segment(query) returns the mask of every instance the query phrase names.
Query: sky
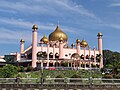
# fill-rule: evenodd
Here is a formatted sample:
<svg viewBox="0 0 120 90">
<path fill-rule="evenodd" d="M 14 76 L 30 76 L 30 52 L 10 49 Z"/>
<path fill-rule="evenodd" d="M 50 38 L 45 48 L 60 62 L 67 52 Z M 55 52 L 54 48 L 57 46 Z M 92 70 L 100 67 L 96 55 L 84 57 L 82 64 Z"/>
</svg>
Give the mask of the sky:
<svg viewBox="0 0 120 90">
<path fill-rule="evenodd" d="M 42 38 L 45 33 L 48 37 L 50 33 L 54 31 L 57 25 L 59 24 L 60 28 L 67 34 L 68 38 L 68 42 L 69 46 L 73 43 L 75 43 L 76 39 L 81 39 L 79 40 L 85 39 L 88 43 L 91 48 L 97 48 L 98 44 L 97 38 L 97 34 L 98 32 L 102 32 L 103 36 L 103 49 L 106 49 L 114 51 L 120 52 L 120 4 L 120 0 L 0 0 L 0 55 L 3 55 L 8 54 L 12 52 L 19 52 L 20 50 L 20 40 L 22 37 L 25 41 L 25 48 L 29 47 L 31 45 L 32 39 L 32 25 L 37 24 L 39 28 L 38 31 L 38 42 Z"/>
</svg>

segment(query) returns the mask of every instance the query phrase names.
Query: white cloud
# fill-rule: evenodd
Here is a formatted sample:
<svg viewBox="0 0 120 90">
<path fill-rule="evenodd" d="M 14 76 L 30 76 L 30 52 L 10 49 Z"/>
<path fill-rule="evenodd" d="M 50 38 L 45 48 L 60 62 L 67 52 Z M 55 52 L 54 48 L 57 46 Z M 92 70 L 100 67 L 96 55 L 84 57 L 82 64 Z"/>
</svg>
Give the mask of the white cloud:
<svg viewBox="0 0 120 90">
<path fill-rule="evenodd" d="M 112 28 L 119 30 L 120 30 L 120 24 L 111 23 L 102 22 L 102 23 L 98 25 L 100 25 Z"/>
<path fill-rule="evenodd" d="M 6 24 L 20 27 L 24 27 L 28 29 L 31 29 L 33 25 L 33 23 L 26 21 L 25 21 L 21 19 L 16 19 L 10 18 L 12 19 L 6 18 L 0 18 L 0 23 L 2 23 Z M 48 30 L 53 31 L 56 27 L 56 25 L 52 23 L 47 23 L 47 24 L 36 22 L 35 25 L 37 23 L 39 29 L 42 30 Z M 62 26 L 63 28 L 61 29 L 67 32 L 72 33 L 74 32 L 75 34 L 74 30 L 76 30 L 76 28 L 69 27 L 65 26 Z M 27 31 L 29 30 L 24 30 Z M 23 29 L 22 31 L 24 31 Z M 19 28 L 18 27 L 18 29 L 19 29 Z M 5 31 L 6 31 L 6 30 L 5 29 Z M 12 32 L 12 31 L 11 30 L 11 32 Z M 21 31 L 20 30 L 20 32 L 21 32 Z M 60 26 L 60 27 L 61 27 L 61 26 Z"/>
<path fill-rule="evenodd" d="M 63 17 L 65 18 L 69 16 L 70 17 L 74 18 L 73 13 L 77 13 L 75 14 L 80 17 L 80 15 L 91 18 L 97 20 L 99 19 L 93 14 L 93 13 L 88 10 L 83 6 L 76 3 L 70 0 L 38 0 L 33 0 L 35 1 L 29 0 L 14 1 L 6 1 L 2 0 L 4 1 L 0 1 L 0 9 L 3 13 L 3 11 L 10 12 L 15 12 L 15 15 L 18 15 L 23 13 L 23 16 L 26 14 L 30 15 L 33 14 L 32 16 L 36 16 L 38 14 L 50 15 L 58 17 Z M 31 33 L 31 30 L 28 31 L 28 29 L 31 29 L 33 24 L 32 20 L 25 19 L 24 17 L 22 19 L 17 17 L 12 16 L 14 17 L 10 18 L 0 18 L 0 23 L 5 24 L 11 25 L 11 29 L 12 27 L 12 25 L 17 27 L 18 25 L 18 31 L 14 30 L 16 31 L 14 32 L 10 30 L 4 30 L 4 28 L 0 28 L 3 29 L 2 34 L 3 34 L 0 38 L 4 38 L 4 41 L 7 37 L 7 39 L 16 40 L 20 39 L 20 37 L 22 37 L 29 41 L 31 36 L 31 34 L 29 34 L 26 38 L 26 33 Z M 39 29 L 42 30 L 49 30 L 53 31 L 56 27 L 56 25 L 52 23 L 48 23 L 46 24 L 42 22 L 39 23 L 38 21 L 36 22 L 35 20 L 35 24 L 38 24 Z M 86 32 L 82 30 L 78 30 L 77 28 L 70 26 L 72 27 L 65 26 L 61 26 L 63 27 L 62 30 L 68 33 L 78 34 L 74 32 L 74 30 L 79 31 L 82 33 L 84 33 Z M 21 31 L 19 30 L 21 27 L 25 29 Z M 77 19 L 75 19 L 77 23 L 80 21 Z M 6 38 L 4 37 L 5 35 L 6 37 Z M 30 19 L 32 19 L 31 17 Z M 71 22 L 72 24 L 72 21 Z"/>
<path fill-rule="evenodd" d="M 120 7 L 120 3 L 113 3 L 108 6 L 112 7 Z"/>
<path fill-rule="evenodd" d="M 54 27 L 55 25 L 51 23 L 49 24 L 38 23 L 40 22 L 33 23 L 28 21 L 26 21 L 22 19 L 18 19 L 10 18 L 12 19 L 8 18 L 0 18 L 0 23 L 3 24 L 4 23 L 5 24 L 12 25 L 20 27 L 24 27 L 28 29 L 28 28 L 31 29 L 33 25 L 33 24 L 37 24 L 40 29 L 43 30 L 44 29 L 45 30 L 49 30 L 54 29 Z"/>
<path fill-rule="evenodd" d="M 66 13 L 71 12 L 75 12 L 81 15 L 96 19 L 97 18 L 93 13 L 89 11 L 81 5 L 71 1 L 72 0 L 51 0 L 53 1 L 49 0 L 37 0 L 31 1 L 33 0 L 29 1 L 30 0 L 26 1 L 27 0 L 23 1 L 17 1 L 11 2 L 13 1 L 9 2 L 11 1 L 1 1 L 0 4 L 1 2 L 0 6 L 1 8 L 8 9 L 14 11 L 14 10 L 18 12 L 18 13 L 21 12 L 24 14 L 30 14 L 28 13 L 35 14 L 46 14 L 54 16 L 63 16 L 64 13 L 68 14 Z"/>
<path fill-rule="evenodd" d="M 12 10 L 2 9 L 0 9 L 0 12 L 11 13 L 16 14 L 16 11 Z"/>
<path fill-rule="evenodd" d="M 109 26 L 113 28 L 118 29 L 120 30 L 120 25 L 118 24 L 106 24 Z"/>
<path fill-rule="evenodd" d="M 82 15 L 84 15 L 92 18 L 96 18 L 96 16 L 92 13 L 90 12 L 81 5 L 75 4 L 77 3 L 70 2 L 70 0 L 66 0 L 65 2 L 63 1 L 58 0 L 56 3 L 57 3 L 62 6 L 63 6 L 72 11 L 74 11 Z"/>
<path fill-rule="evenodd" d="M 22 31 L 10 30 L 9 30 L 5 28 L 0 28 L 0 32 L 1 32 L 0 38 L 1 42 L 0 43 L 4 43 L 2 42 L 7 43 L 14 43 L 18 42 L 21 38 L 23 38 L 27 41 L 30 41 L 31 39 L 31 32 L 29 31 L 24 31 L 26 30 Z"/>
<path fill-rule="evenodd" d="M 5 24 L 6 23 L 7 24 L 19 26 L 28 27 L 32 26 L 33 24 L 30 22 L 25 21 L 21 19 L 16 19 L 10 18 L 12 19 L 6 18 L 0 18 L 0 22 L 1 22 Z"/>
</svg>

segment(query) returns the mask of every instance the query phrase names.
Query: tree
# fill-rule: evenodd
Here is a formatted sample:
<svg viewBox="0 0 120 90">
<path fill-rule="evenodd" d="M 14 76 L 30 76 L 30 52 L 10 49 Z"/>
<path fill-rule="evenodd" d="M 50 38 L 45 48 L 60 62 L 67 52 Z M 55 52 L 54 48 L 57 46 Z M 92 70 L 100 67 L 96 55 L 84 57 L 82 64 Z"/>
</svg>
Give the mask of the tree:
<svg viewBox="0 0 120 90">
<path fill-rule="evenodd" d="M 119 76 L 120 72 L 119 73 L 120 65 L 120 53 L 118 52 L 113 52 L 109 50 L 103 50 L 103 54 L 104 64 L 104 68 L 111 69 L 112 69 L 112 73 L 113 77 L 116 77 L 116 75 Z"/>
<path fill-rule="evenodd" d="M 18 72 L 17 67 L 9 64 L 5 66 L 2 66 L 4 67 L 0 69 L 0 77 L 5 78 L 11 78 L 18 74 Z"/>
</svg>

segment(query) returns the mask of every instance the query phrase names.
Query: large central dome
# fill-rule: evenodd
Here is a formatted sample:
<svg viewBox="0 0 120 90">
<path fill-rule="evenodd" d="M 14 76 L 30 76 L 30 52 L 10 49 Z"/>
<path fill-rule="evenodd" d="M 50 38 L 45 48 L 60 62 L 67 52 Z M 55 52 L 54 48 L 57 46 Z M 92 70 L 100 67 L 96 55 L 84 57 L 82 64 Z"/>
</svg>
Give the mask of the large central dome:
<svg viewBox="0 0 120 90">
<path fill-rule="evenodd" d="M 63 40 L 63 41 L 67 41 L 68 38 L 66 34 L 61 30 L 59 26 L 57 26 L 54 32 L 52 32 L 49 36 L 49 41 L 55 41 L 60 40 L 61 37 Z"/>
</svg>

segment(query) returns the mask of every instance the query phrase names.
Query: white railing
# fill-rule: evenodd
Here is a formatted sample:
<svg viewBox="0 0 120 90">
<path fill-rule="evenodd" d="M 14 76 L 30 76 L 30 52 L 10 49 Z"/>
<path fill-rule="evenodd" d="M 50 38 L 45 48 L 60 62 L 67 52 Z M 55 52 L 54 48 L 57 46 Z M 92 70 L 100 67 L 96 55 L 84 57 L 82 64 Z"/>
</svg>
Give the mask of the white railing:
<svg viewBox="0 0 120 90">
<path fill-rule="evenodd" d="M 95 85 L 120 85 L 120 79 L 109 79 L 95 78 L 0 78 L 0 84 L 16 84 L 14 83 L 21 84 L 65 84 L 80 85 L 92 85 L 90 84 Z"/>
</svg>

